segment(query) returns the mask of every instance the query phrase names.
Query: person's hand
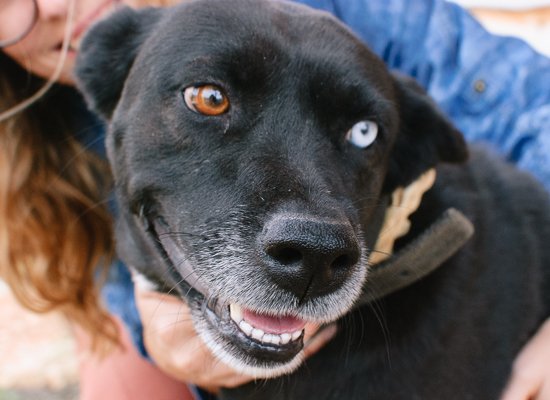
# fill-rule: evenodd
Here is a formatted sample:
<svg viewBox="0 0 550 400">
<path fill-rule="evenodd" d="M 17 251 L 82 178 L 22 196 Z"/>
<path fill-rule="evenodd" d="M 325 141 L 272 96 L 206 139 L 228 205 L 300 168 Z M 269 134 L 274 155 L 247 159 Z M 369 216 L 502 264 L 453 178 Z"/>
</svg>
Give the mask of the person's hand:
<svg viewBox="0 0 550 400">
<path fill-rule="evenodd" d="M 191 320 L 190 311 L 187 305 L 179 299 L 173 296 L 150 291 L 145 291 L 136 286 L 136 301 L 143 325 L 143 331 L 145 346 L 150 356 L 159 368 L 169 375 L 181 381 L 196 385 L 215 393 L 221 387 L 235 387 L 253 380 L 253 377 L 241 375 L 215 358 L 196 333 Z M 311 324 L 306 325 L 305 341 L 306 345 L 304 349 L 306 357 L 311 355 L 317 351 L 335 335 L 337 326 L 328 326 L 316 334 L 318 326 Z"/>
<path fill-rule="evenodd" d="M 534 337 L 530 340 L 517 357 L 514 363 L 511 377 L 505 390 L 500 400 L 550 400 L 550 318 L 543 325 Z"/>
</svg>

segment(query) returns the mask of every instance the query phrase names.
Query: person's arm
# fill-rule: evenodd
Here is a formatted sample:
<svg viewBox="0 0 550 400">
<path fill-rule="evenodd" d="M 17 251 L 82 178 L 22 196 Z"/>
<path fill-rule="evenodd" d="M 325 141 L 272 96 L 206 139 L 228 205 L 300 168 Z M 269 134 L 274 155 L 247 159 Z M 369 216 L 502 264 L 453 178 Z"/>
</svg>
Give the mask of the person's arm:
<svg viewBox="0 0 550 400">
<path fill-rule="evenodd" d="M 300 2 L 332 12 L 365 41 L 389 66 L 413 77 L 421 83 L 444 111 L 462 131 L 469 141 L 485 141 L 521 168 L 530 171 L 550 190 L 550 60 L 532 49 L 529 45 L 519 39 L 496 36 L 487 32 L 468 12 L 454 4 L 439 0 L 386 0 L 382 1 L 364 0 L 301 0 Z"/>
</svg>

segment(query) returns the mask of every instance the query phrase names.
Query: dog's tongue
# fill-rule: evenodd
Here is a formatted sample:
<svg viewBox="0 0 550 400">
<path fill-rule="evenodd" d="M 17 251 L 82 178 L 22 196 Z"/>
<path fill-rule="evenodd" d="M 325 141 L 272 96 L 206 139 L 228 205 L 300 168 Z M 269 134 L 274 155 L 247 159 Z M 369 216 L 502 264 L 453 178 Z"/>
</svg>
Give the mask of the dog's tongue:
<svg viewBox="0 0 550 400">
<path fill-rule="evenodd" d="M 244 319 L 256 328 L 260 329 L 267 333 L 277 334 L 290 333 L 304 329 L 306 322 L 298 318 L 290 316 L 278 317 L 274 317 L 261 314 L 249 310 L 243 309 L 243 315 Z"/>
</svg>

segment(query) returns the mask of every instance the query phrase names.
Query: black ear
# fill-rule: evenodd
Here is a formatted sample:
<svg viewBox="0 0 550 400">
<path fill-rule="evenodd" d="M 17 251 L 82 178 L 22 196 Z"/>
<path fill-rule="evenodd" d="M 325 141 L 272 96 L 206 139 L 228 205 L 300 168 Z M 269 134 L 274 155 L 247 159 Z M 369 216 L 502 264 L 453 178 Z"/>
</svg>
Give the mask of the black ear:
<svg viewBox="0 0 550 400">
<path fill-rule="evenodd" d="M 75 75 L 78 87 L 84 95 L 89 107 L 104 118 L 109 119 L 120 97 L 126 78 L 141 45 L 160 18 L 162 13 L 161 9 L 148 8 L 137 11 L 126 7 L 92 27 L 83 40 L 81 44 L 76 62 Z"/>
<path fill-rule="evenodd" d="M 411 78 L 396 74 L 393 74 L 397 94 L 400 119 L 400 126 L 398 135 L 391 155 L 388 173 L 385 184 L 385 190 L 389 192 L 399 186 L 404 186 L 416 179 L 420 174 L 441 162 L 464 162 L 468 156 L 467 146 L 462 135 L 442 113 L 420 85 Z"/>
</svg>

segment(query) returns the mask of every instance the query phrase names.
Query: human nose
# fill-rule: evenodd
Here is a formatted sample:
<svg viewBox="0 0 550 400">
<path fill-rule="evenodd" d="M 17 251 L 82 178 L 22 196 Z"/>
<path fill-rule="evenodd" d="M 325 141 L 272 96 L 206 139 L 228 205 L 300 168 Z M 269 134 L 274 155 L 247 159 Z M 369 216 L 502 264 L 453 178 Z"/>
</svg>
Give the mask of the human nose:
<svg viewBox="0 0 550 400">
<path fill-rule="evenodd" d="M 66 17 L 68 12 L 69 4 L 71 0 L 36 0 L 37 5 L 39 10 L 40 19 L 47 20 Z"/>
</svg>

